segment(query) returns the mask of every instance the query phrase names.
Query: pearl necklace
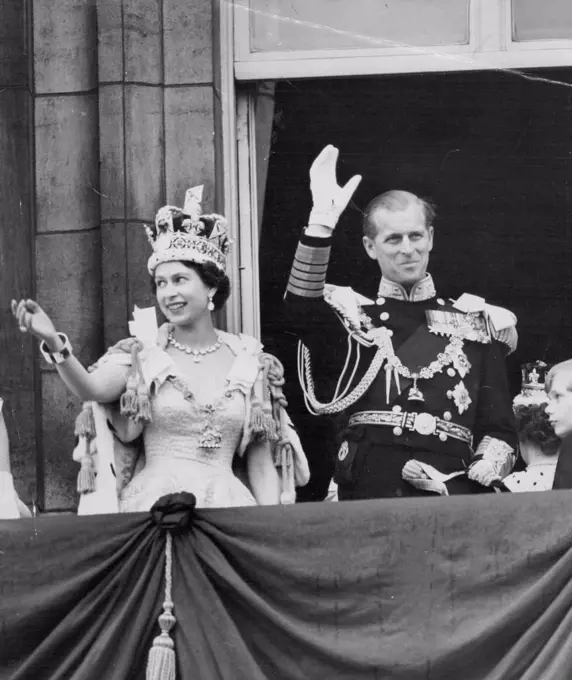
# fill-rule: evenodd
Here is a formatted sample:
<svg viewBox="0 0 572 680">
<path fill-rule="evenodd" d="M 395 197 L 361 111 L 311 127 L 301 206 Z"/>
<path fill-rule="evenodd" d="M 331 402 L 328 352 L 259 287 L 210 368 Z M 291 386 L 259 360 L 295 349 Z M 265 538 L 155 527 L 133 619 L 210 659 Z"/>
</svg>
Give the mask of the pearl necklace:
<svg viewBox="0 0 572 680">
<path fill-rule="evenodd" d="M 214 344 L 204 348 L 199 349 L 195 349 L 187 345 L 185 345 L 176 341 L 171 330 L 168 337 L 168 343 L 177 349 L 189 355 L 193 355 L 193 359 L 195 363 L 200 363 L 203 357 L 218 350 L 221 346 L 221 340 L 217 335 L 217 340 Z"/>
</svg>

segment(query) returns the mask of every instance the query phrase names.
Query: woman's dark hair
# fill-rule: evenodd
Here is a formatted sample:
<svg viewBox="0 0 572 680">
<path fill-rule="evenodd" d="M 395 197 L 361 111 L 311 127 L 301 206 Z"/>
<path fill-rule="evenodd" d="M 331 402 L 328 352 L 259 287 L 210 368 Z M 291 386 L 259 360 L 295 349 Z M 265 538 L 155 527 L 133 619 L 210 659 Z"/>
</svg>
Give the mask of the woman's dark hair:
<svg viewBox="0 0 572 680">
<path fill-rule="evenodd" d="M 546 413 L 546 404 L 521 404 L 515 407 L 515 414 L 517 429 L 519 437 L 532 443 L 539 445 L 545 455 L 553 455 L 557 453 L 561 442 L 560 438 L 556 435 Z"/>
<path fill-rule="evenodd" d="M 213 302 L 215 310 L 221 309 L 226 302 L 230 294 L 230 281 L 227 275 L 221 272 L 212 262 L 208 262 L 201 264 L 189 261 L 180 261 L 180 263 L 196 272 L 205 286 L 209 288 L 217 288 L 213 298 Z M 153 275 L 151 278 L 151 286 L 154 294 L 156 294 L 157 286 Z"/>
</svg>

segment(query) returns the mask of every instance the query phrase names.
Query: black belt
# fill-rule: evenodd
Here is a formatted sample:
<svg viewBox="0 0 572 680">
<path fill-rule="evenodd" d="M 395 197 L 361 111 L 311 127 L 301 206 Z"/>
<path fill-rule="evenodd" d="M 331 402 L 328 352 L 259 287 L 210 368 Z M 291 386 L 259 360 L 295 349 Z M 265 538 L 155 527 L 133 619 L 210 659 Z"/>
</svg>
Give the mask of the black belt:
<svg viewBox="0 0 572 680">
<path fill-rule="evenodd" d="M 428 413 L 419 413 L 400 411 L 364 411 L 355 413 L 350 417 L 349 426 L 366 425 L 377 425 L 393 427 L 394 436 L 400 436 L 404 430 L 413 431 L 425 436 L 435 435 L 439 437 L 441 441 L 445 441 L 450 437 L 472 445 L 472 431 L 468 428 L 437 417 Z"/>
</svg>

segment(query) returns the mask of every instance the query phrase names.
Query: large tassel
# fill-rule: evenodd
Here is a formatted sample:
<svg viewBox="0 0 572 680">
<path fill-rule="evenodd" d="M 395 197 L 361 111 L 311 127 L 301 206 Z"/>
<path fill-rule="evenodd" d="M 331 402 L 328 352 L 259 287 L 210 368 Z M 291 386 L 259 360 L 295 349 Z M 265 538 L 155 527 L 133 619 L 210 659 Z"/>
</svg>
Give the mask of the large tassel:
<svg viewBox="0 0 572 680">
<path fill-rule="evenodd" d="M 251 416 L 250 420 L 250 424 L 253 435 L 257 436 L 263 433 L 264 429 L 264 414 L 262 409 L 262 405 L 259 399 L 255 397 L 252 402 Z"/>
<path fill-rule="evenodd" d="M 96 435 L 95 423 L 92 404 L 89 402 L 84 402 L 82 406 L 82 410 L 77 417 L 75 423 L 75 435 L 78 437 L 85 437 L 89 439 L 94 439 Z"/>
<path fill-rule="evenodd" d="M 78 493 L 82 494 L 94 492 L 96 488 L 96 480 L 94 460 L 93 459 L 91 450 L 91 442 L 85 435 L 80 438 L 83 440 L 85 447 L 85 454 L 81 459 L 81 466 L 77 480 L 77 487 Z"/>
<path fill-rule="evenodd" d="M 252 405 L 250 425 L 253 436 L 256 441 L 275 441 L 277 438 L 276 424 L 272 415 L 272 409 L 270 403 L 261 404 L 260 399 L 254 398 Z"/>
<path fill-rule="evenodd" d="M 126 389 L 120 398 L 120 409 L 121 415 L 124 415 L 128 417 L 134 417 L 138 411 L 138 402 L 137 395 L 138 383 L 137 378 L 132 375 L 130 375 L 127 380 Z"/>
<path fill-rule="evenodd" d="M 131 350 L 131 371 L 127 381 L 125 392 L 121 395 L 120 402 L 120 408 L 121 414 L 131 418 L 136 422 L 150 422 L 151 418 L 151 410 L 149 389 L 145 383 L 139 356 L 139 347 L 138 343 L 133 343 Z"/>
<path fill-rule="evenodd" d="M 289 504 L 294 504 L 296 500 L 296 496 L 293 461 L 293 454 L 291 445 L 288 441 L 281 444 L 281 470 L 282 492 L 280 496 L 280 504 L 284 505 Z"/>
<path fill-rule="evenodd" d="M 262 391 L 264 396 L 264 403 L 257 397 L 253 398 L 251 416 L 251 430 L 256 441 L 277 441 L 278 437 L 278 429 L 274 417 L 272 399 L 272 394 L 269 383 L 269 377 L 270 363 L 267 358 L 269 355 L 263 355 L 264 369 L 262 381 L 263 385 Z"/>
<path fill-rule="evenodd" d="M 84 402 L 80 414 L 76 417 L 74 432 L 79 439 L 84 448 L 84 454 L 80 461 L 81 467 L 77 479 L 77 489 L 80 494 L 90 493 L 96 490 L 96 483 L 95 466 L 91 451 L 92 442 L 96 436 L 96 430 L 92 404 L 89 402 Z"/>
<path fill-rule="evenodd" d="M 174 642 L 169 633 L 176 624 L 176 619 L 172 613 L 174 605 L 171 595 L 172 585 L 172 538 L 171 533 L 167 531 L 165 551 L 166 555 L 165 572 L 165 600 L 163 604 L 163 612 L 158 618 L 161 634 L 154 639 L 152 647 L 149 653 L 146 674 L 146 680 L 176 680 L 176 658 L 174 648 Z"/>
<path fill-rule="evenodd" d="M 141 380 L 137 388 L 138 411 L 135 417 L 136 422 L 142 421 L 147 422 L 151 422 L 151 406 L 149 389 L 145 383 Z"/>
</svg>

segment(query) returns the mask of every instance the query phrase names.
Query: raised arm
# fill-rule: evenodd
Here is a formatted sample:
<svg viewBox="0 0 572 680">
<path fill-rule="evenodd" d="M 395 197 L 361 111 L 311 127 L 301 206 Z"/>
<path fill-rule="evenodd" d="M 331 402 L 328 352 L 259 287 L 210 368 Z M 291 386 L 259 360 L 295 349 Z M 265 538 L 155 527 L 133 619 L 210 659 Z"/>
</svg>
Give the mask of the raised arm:
<svg viewBox="0 0 572 680">
<path fill-rule="evenodd" d="M 117 400 L 124 391 L 126 386 L 126 372 L 124 368 L 113 364 L 105 364 L 92 373 L 88 372 L 74 355 L 68 339 L 63 333 L 58 333 L 52 321 L 45 311 L 32 299 L 17 301 L 13 300 L 11 306 L 13 314 L 17 320 L 21 331 L 30 333 L 40 340 L 43 351 L 47 353 L 48 360 L 54 363 L 61 378 L 72 392 L 82 401 L 94 401 L 102 403 L 109 403 Z"/>
<path fill-rule="evenodd" d="M 310 186 L 313 202 L 308 225 L 298 244 L 285 296 L 286 308 L 292 330 L 303 337 L 310 328 L 315 330 L 321 326 L 320 319 L 326 275 L 329 262 L 332 236 L 340 216 L 360 183 L 362 177 L 358 175 L 351 178 L 343 187 L 339 186 L 336 177 L 336 167 L 339 151 L 331 145 L 327 145 L 312 164 L 310 171 Z M 323 313 L 329 316 L 324 307 Z"/>
</svg>

